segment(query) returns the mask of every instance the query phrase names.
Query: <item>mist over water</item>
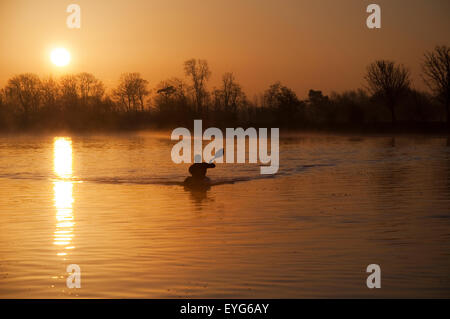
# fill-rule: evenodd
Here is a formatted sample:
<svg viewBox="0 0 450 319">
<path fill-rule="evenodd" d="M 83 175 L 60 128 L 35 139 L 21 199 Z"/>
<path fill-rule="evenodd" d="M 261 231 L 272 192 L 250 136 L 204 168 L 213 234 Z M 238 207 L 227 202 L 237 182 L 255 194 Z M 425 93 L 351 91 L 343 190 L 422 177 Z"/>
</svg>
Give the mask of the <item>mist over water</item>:
<svg viewBox="0 0 450 319">
<path fill-rule="evenodd" d="M 243 298 L 362 297 L 450 297 L 450 144 L 445 137 L 387 136 L 347 136 L 300 134 L 280 138 L 280 170 L 275 176 L 262 176 L 257 164 L 219 164 L 207 174 L 217 185 L 205 192 L 188 191 L 180 185 L 188 173 L 188 164 L 175 165 L 169 156 L 173 145 L 169 134 L 144 133 L 135 134 L 84 136 L 0 136 L 0 297 L 13 298 L 105 297 L 148 298 L 208 297 Z M 366 288 L 366 266 L 373 263 L 381 265 L 383 288 L 375 291 Z M 81 268 L 82 289 L 66 288 L 66 266 L 77 263 Z"/>
</svg>

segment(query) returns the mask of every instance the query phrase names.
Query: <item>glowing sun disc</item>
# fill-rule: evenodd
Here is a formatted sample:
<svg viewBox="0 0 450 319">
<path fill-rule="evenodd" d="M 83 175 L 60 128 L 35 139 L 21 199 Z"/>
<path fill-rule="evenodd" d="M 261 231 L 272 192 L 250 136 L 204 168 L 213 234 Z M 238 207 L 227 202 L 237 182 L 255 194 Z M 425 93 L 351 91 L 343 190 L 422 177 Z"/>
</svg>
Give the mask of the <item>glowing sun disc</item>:
<svg viewBox="0 0 450 319">
<path fill-rule="evenodd" d="M 54 49 L 51 53 L 51 60 L 53 64 L 60 67 L 68 65 L 71 59 L 70 54 L 66 49 L 62 48 L 56 48 L 58 49 Z"/>
</svg>

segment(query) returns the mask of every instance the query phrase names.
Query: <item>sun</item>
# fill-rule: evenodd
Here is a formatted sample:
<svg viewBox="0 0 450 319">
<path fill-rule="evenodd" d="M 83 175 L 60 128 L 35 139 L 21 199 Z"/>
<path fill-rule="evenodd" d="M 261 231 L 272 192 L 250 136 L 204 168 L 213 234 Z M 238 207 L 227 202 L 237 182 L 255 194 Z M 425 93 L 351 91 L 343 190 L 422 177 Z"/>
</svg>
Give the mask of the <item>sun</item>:
<svg viewBox="0 0 450 319">
<path fill-rule="evenodd" d="M 53 64 L 59 67 L 61 67 L 65 66 L 69 64 L 71 58 L 70 54 L 66 49 L 62 48 L 57 48 L 51 51 L 51 60 Z"/>
</svg>

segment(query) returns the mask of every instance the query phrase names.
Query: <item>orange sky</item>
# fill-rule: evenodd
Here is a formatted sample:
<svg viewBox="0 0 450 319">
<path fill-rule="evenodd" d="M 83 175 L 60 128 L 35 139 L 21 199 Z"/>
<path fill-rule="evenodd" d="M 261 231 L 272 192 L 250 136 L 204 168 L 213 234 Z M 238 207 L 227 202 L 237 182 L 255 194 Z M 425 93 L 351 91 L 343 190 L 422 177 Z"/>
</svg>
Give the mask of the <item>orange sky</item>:
<svg viewBox="0 0 450 319">
<path fill-rule="evenodd" d="M 95 74 L 109 86 L 114 86 L 122 72 L 141 72 L 153 88 L 160 80 L 174 76 L 183 77 L 183 61 L 193 57 L 207 59 L 213 72 L 209 87 L 217 86 L 223 72 L 232 71 L 249 95 L 261 92 L 277 79 L 293 88 L 300 97 L 305 97 L 310 88 L 322 90 L 327 93 L 362 87 L 365 66 L 376 58 L 390 58 L 411 67 L 415 87 L 423 88 L 419 65 L 423 53 L 438 44 L 449 44 L 450 18 L 450 0 L 371 0 L 306 0 L 143 0 L 0 0 L 0 86 L 4 85 L 10 76 L 24 72 L 31 72 L 44 75 L 86 71 Z M 51 64 L 49 57 L 51 48 L 63 46 L 72 53 L 71 65 L 59 70 Z M 366 6 L 371 3 L 378 3 L 382 9 L 382 30 L 369 30 L 366 26 Z M 72 3 L 80 4 L 82 11 L 81 30 L 68 29 L 66 25 L 66 7 Z"/>
</svg>

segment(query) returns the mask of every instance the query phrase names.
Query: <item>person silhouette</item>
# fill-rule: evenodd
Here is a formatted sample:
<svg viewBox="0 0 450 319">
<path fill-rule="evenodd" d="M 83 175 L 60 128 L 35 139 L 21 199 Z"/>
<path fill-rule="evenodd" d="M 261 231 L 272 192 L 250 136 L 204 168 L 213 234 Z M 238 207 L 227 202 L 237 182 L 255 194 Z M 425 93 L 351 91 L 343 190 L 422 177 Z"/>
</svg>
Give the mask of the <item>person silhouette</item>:
<svg viewBox="0 0 450 319">
<path fill-rule="evenodd" d="M 214 163 L 206 163 L 201 161 L 201 155 L 196 154 L 194 158 L 194 163 L 189 168 L 189 172 L 192 176 L 186 178 L 184 182 L 184 186 L 195 188 L 204 188 L 210 186 L 210 178 L 206 177 L 207 169 L 216 167 Z"/>
</svg>

